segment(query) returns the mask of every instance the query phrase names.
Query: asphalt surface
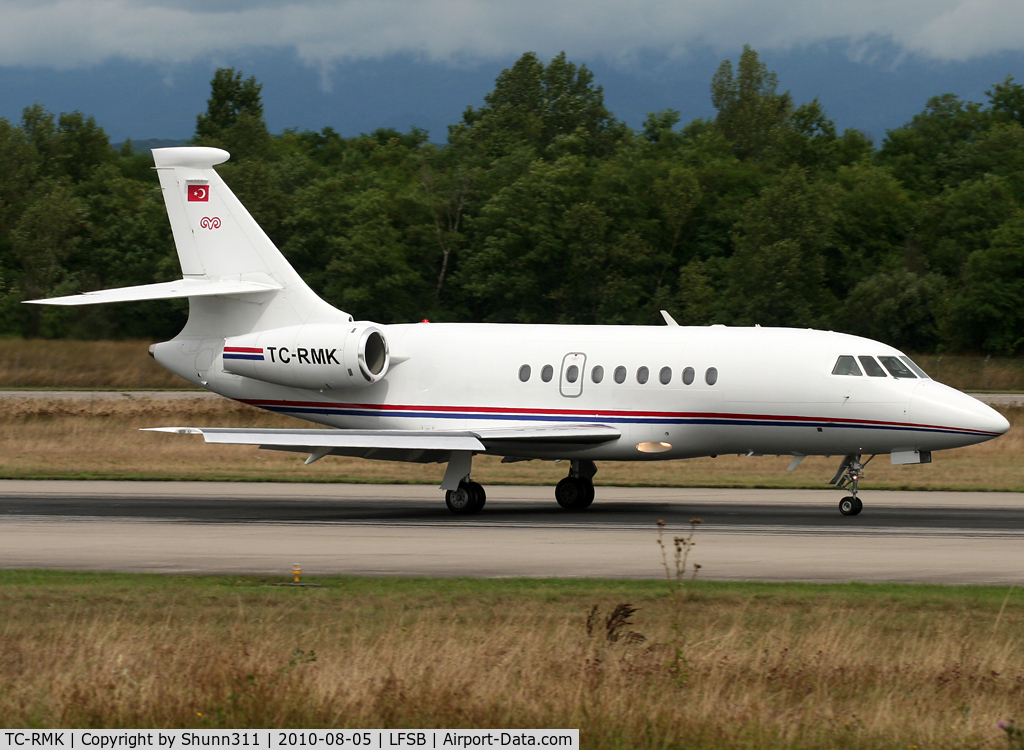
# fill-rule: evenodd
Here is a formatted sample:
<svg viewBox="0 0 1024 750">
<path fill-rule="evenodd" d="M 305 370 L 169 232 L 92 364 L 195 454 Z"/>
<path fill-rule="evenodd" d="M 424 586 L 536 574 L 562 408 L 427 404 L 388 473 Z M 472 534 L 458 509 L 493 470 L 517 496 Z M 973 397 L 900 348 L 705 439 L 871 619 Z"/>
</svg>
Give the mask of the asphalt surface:
<svg viewBox="0 0 1024 750">
<path fill-rule="evenodd" d="M 709 579 L 915 581 L 919 582 L 1024 584 L 1024 493 L 861 492 L 866 508 L 859 517 L 842 517 L 836 507 L 842 493 L 828 490 L 734 490 L 598 487 L 596 503 L 584 513 L 565 513 L 554 502 L 548 487 L 489 487 L 487 508 L 475 517 L 457 517 L 446 511 L 440 490 L 424 486 L 243 483 L 58 482 L 0 481 L 0 567 L 286 575 L 297 562 L 307 574 L 470 576 L 544 576 L 654 578 L 664 576 L 656 522 L 665 520 L 666 541 L 690 530 L 690 518 L 700 518 L 692 561 L 702 564 L 701 577 Z"/>
<path fill-rule="evenodd" d="M 0 482 L 0 518 L 16 516 L 153 520 L 210 523 L 388 523 L 403 525 L 463 523 L 479 527 L 528 525 L 586 529 L 650 529 L 661 519 L 674 526 L 687 525 L 691 518 L 700 518 L 707 529 L 774 529 L 784 526 L 797 530 L 844 534 L 852 530 L 909 530 L 942 532 L 979 531 L 1024 533 L 1024 495 L 1013 493 L 949 493 L 861 492 L 867 510 L 858 517 L 844 517 L 837 512 L 838 500 L 847 493 L 831 491 L 775 490 L 730 490 L 598 487 L 596 503 L 585 513 L 567 513 L 554 502 L 551 487 L 489 487 L 489 503 L 481 514 L 470 517 L 454 517 L 444 506 L 442 491 L 426 486 L 267 484 L 200 482 Z M 962 505 L 949 505 L 950 497 L 962 499 Z"/>
</svg>

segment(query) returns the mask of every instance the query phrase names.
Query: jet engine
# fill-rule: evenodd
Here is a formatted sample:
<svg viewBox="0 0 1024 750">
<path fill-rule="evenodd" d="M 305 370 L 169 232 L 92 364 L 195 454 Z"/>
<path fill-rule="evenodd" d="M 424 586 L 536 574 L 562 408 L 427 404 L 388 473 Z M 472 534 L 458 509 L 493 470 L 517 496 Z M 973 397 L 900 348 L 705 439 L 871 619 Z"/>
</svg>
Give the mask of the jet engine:
<svg viewBox="0 0 1024 750">
<path fill-rule="evenodd" d="M 275 384 L 308 389 L 338 389 L 365 386 L 375 383 L 387 374 L 390 364 L 388 345 L 383 332 L 372 323 L 363 321 L 342 325 L 303 325 L 268 330 L 225 339 L 223 351 L 223 369 L 231 373 Z"/>
</svg>

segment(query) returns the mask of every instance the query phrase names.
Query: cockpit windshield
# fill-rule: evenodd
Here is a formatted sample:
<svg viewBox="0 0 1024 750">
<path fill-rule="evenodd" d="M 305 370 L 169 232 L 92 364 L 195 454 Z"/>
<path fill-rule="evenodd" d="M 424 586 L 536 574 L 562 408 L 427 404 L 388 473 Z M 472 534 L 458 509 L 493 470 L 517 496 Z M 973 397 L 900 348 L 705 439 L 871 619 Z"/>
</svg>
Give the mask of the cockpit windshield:
<svg viewBox="0 0 1024 750">
<path fill-rule="evenodd" d="M 854 357 L 847 355 L 841 355 L 838 359 L 832 371 L 832 375 L 848 375 L 861 376 L 862 372 L 858 366 Z"/>
<path fill-rule="evenodd" d="M 895 378 L 912 379 L 929 379 L 928 375 L 906 355 L 894 356 L 882 356 L 874 357 L 866 355 L 840 355 L 833 368 L 831 375 L 852 376 L 887 377 L 886 371 Z M 879 361 L 885 368 L 880 366 Z"/>
<path fill-rule="evenodd" d="M 916 379 L 917 377 L 914 373 L 900 358 L 893 356 L 879 356 L 878 359 L 894 378 Z"/>
<path fill-rule="evenodd" d="M 930 379 L 923 369 L 917 365 L 908 357 L 901 354 L 900 358 L 908 367 L 922 379 Z"/>
</svg>

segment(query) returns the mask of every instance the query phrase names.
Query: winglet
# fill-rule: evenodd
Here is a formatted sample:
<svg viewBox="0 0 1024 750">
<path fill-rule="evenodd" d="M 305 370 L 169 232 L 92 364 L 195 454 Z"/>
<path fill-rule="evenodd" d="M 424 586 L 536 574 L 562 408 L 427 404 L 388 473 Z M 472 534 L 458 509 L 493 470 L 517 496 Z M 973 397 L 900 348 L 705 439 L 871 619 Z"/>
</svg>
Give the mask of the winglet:
<svg viewBox="0 0 1024 750">
<path fill-rule="evenodd" d="M 679 324 L 673 318 L 668 311 L 664 310 L 660 310 L 660 312 L 663 317 L 665 321 L 666 325 L 678 327 Z"/>
</svg>

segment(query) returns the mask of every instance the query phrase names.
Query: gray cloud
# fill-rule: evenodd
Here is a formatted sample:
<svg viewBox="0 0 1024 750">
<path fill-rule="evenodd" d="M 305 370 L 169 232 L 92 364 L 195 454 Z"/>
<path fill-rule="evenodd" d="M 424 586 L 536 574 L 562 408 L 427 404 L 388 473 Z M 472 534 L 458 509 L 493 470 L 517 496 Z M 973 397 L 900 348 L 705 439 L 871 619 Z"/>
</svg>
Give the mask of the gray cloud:
<svg viewBox="0 0 1024 750">
<path fill-rule="evenodd" d="M 759 50 L 786 49 L 829 40 L 846 40 L 854 57 L 873 39 L 889 40 L 906 52 L 940 60 L 960 61 L 997 52 L 1024 50 L 1024 4 L 1017 0 L 842 0 L 824 3 L 816 0 L 574 0 L 254 0 L 0 0 L 0 65 L 39 65 L 57 68 L 85 66 L 113 58 L 164 63 L 176 63 L 264 48 L 292 49 L 307 63 L 326 71 L 337 61 L 380 58 L 397 53 L 419 55 L 434 61 L 456 62 L 504 58 L 530 49 L 547 56 L 564 49 L 572 56 L 628 60 L 643 50 L 679 56 L 695 45 L 710 47 L 732 57 L 744 42 Z"/>
</svg>

